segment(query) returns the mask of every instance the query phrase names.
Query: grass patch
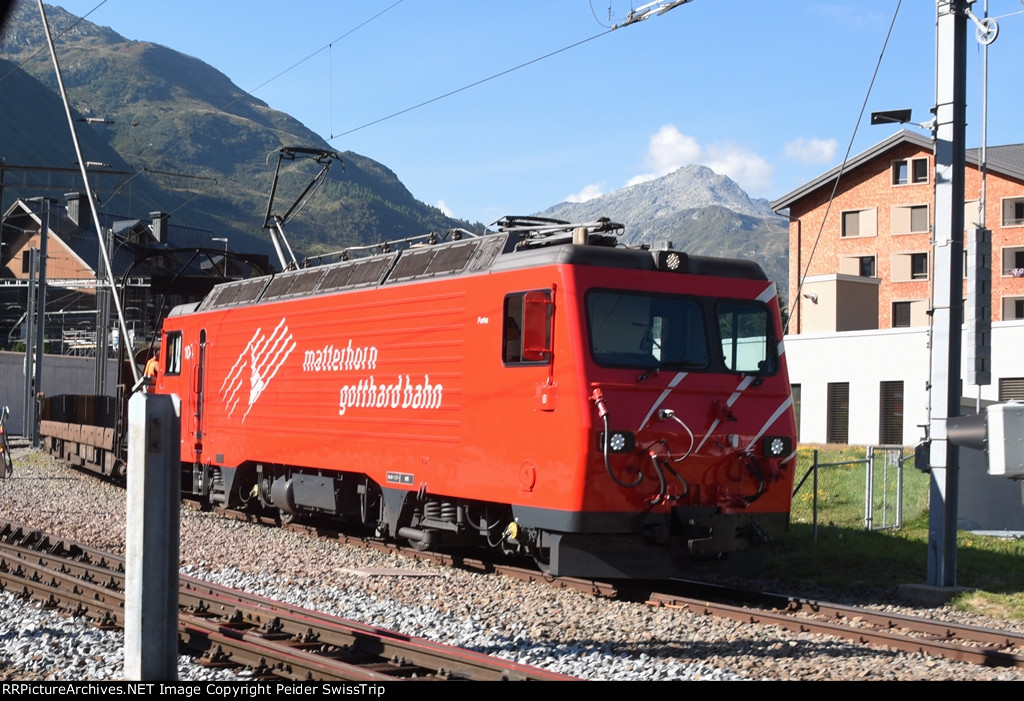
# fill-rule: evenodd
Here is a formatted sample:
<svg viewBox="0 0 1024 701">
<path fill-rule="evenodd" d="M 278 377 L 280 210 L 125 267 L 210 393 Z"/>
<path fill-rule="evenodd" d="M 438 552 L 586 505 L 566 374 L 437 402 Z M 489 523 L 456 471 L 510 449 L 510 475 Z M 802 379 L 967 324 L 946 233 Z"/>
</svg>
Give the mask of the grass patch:
<svg viewBox="0 0 1024 701">
<path fill-rule="evenodd" d="M 799 485 L 792 504 L 791 521 L 796 524 L 813 524 L 816 506 L 818 524 L 843 527 L 863 528 L 889 528 L 918 517 L 928 509 L 929 476 L 916 469 L 910 453 L 873 451 L 872 469 L 868 470 L 869 454 L 864 446 L 837 446 L 801 446 L 798 452 L 796 477 Z M 812 469 L 816 459 L 818 463 L 816 492 Z M 868 491 L 871 495 L 871 509 L 866 509 Z"/>
<path fill-rule="evenodd" d="M 794 496 L 790 530 L 775 540 L 763 561 L 763 574 L 784 583 L 811 582 L 844 592 L 856 589 L 883 591 L 902 584 L 923 584 L 927 582 L 929 476 L 913 468 L 912 460 L 904 464 L 902 489 L 903 525 L 883 530 L 868 530 L 865 521 L 867 474 L 864 449 L 852 446 L 826 446 L 818 449 L 819 460 L 817 543 L 814 539 L 812 482 L 810 477 Z M 956 597 L 951 604 L 959 610 L 1024 621 L 1024 540 L 982 536 L 961 530 L 957 538 L 957 586 L 973 589 Z M 813 462 L 813 448 L 800 448 L 796 480 L 800 481 Z M 874 497 L 875 511 L 892 507 L 892 496 L 880 496 L 876 481 Z M 895 474 L 888 474 L 882 482 L 893 482 Z"/>
</svg>

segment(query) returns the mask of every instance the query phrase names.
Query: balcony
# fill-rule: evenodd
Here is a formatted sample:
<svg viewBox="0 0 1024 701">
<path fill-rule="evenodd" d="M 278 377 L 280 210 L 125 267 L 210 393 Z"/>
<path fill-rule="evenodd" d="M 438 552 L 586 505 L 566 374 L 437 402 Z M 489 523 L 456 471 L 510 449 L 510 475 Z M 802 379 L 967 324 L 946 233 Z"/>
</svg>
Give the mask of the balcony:
<svg viewBox="0 0 1024 701">
<path fill-rule="evenodd" d="M 1019 227 L 1024 226 L 1024 197 L 1003 198 L 1001 205 L 1001 227 Z"/>
<path fill-rule="evenodd" d="M 1011 247 L 1006 247 L 1002 249 L 999 263 L 1002 277 L 1007 278 L 1024 278 L 1024 246 L 1015 246 Z"/>
</svg>

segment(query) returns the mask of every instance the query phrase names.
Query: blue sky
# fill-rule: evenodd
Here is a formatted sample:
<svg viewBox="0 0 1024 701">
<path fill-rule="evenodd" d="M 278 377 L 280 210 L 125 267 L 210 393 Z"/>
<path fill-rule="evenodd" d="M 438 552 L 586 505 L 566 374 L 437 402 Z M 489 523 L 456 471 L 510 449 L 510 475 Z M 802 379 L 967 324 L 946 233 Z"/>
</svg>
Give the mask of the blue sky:
<svg viewBox="0 0 1024 701">
<path fill-rule="evenodd" d="M 207 62 L 269 105 L 294 116 L 340 151 L 352 150 L 389 166 L 417 198 L 461 218 L 489 223 L 504 215 L 533 213 L 564 200 L 591 197 L 698 162 L 732 178 L 752 196 L 776 199 L 840 162 L 850 145 L 852 155 L 893 134 L 898 127 L 869 125 L 870 111 L 912 107 L 914 121 L 927 122 L 935 99 L 935 2 L 927 0 L 835 0 L 831 3 L 790 0 L 693 0 L 660 16 L 607 32 L 642 2 L 624 0 L 292 0 L 229 2 L 225 0 L 66 0 L 54 3 L 131 39 L 159 43 Z M 988 144 L 1024 143 L 1024 97 L 1019 74 L 1024 62 L 1024 4 L 1019 0 L 988 0 L 988 15 L 999 19 L 1000 32 L 989 48 Z M 968 41 L 968 146 L 981 144 L 981 47 L 971 26 Z M 428 101 L 433 102 L 373 124 L 378 120 Z M 973 13 L 984 17 L 986 3 L 978 1 Z M 559 53 L 502 75 L 552 52 Z"/>
</svg>

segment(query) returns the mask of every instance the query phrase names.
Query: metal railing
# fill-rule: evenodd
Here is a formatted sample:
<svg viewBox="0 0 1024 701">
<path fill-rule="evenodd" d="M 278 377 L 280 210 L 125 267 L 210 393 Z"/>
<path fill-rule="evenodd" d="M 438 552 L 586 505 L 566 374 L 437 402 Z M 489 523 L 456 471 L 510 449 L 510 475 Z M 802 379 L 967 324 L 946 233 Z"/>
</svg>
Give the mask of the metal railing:
<svg viewBox="0 0 1024 701">
<path fill-rule="evenodd" d="M 817 543 L 819 523 L 848 528 L 861 527 L 867 530 L 895 529 L 903 526 L 907 500 L 905 489 L 905 466 L 913 461 L 913 452 L 905 453 L 904 446 L 869 446 L 865 448 L 853 448 L 846 446 L 826 451 L 826 457 L 819 448 L 811 451 L 809 464 L 794 487 L 791 520 L 795 522 L 810 522 L 812 526 L 812 538 Z M 913 518 L 924 506 L 915 494 Z"/>
</svg>

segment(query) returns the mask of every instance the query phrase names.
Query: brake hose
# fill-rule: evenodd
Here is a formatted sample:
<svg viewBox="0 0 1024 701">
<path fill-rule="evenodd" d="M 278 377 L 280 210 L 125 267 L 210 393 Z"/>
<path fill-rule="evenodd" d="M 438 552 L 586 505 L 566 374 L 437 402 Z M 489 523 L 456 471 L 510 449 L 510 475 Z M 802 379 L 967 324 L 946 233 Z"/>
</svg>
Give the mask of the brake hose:
<svg viewBox="0 0 1024 701">
<path fill-rule="evenodd" d="M 615 483 L 624 488 L 633 488 L 639 485 L 642 480 L 643 476 L 642 472 L 638 470 L 636 478 L 633 482 L 628 483 L 617 477 L 611 467 L 609 457 L 609 450 L 610 434 L 608 416 L 608 412 L 604 402 L 603 394 L 599 387 L 594 389 L 591 397 L 595 404 L 604 426 L 602 445 L 602 453 L 605 467 L 608 474 Z"/>
</svg>

